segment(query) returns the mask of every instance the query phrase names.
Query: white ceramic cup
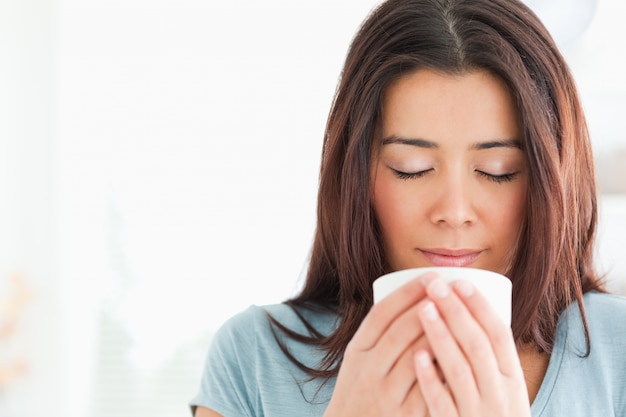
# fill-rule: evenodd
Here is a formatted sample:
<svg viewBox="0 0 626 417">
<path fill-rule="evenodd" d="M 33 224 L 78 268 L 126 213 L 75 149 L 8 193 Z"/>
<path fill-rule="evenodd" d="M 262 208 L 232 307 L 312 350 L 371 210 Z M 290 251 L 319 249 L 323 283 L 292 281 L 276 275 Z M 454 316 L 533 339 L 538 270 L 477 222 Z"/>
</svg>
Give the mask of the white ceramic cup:
<svg viewBox="0 0 626 417">
<path fill-rule="evenodd" d="M 458 267 L 424 267 L 401 270 L 381 276 L 373 282 L 374 302 L 377 303 L 396 289 L 408 282 L 428 272 L 433 271 L 437 272 L 440 278 L 446 282 L 450 283 L 459 280 L 463 280 L 472 284 L 488 301 L 508 326 L 511 321 L 512 282 L 505 276 L 495 272 L 476 268 Z"/>
</svg>

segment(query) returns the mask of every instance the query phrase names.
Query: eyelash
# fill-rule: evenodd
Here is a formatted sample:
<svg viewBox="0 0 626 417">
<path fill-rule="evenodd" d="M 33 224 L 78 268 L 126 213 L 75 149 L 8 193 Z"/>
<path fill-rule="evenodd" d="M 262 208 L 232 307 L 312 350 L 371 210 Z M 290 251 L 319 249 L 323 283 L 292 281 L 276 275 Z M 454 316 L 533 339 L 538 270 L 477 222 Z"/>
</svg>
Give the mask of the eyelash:
<svg viewBox="0 0 626 417">
<path fill-rule="evenodd" d="M 423 176 L 432 170 L 432 169 L 417 172 L 411 173 L 400 171 L 397 170 L 392 168 L 392 169 L 394 173 L 399 179 L 406 180 L 414 179 L 419 178 Z"/>
<path fill-rule="evenodd" d="M 495 183 L 500 184 L 513 181 L 518 173 L 516 172 L 500 175 L 494 175 L 490 174 L 480 171 L 476 171 L 479 175 Z M 414 179 L 419 178 L 432 171 L 432 169 L 411 173 L 404 172 L 392 169 L 394 173 L 399 179 L 406 180 Z"/>
<path fill-rule="evenodd" d="M 517 175 L 519 173 L 515 172 L 501 175 L 493 175 L 480 171 L 476 171 L 478 174 L 495 183 L 499 184 L 513 181 L 513 180 Z"/>
</svg>

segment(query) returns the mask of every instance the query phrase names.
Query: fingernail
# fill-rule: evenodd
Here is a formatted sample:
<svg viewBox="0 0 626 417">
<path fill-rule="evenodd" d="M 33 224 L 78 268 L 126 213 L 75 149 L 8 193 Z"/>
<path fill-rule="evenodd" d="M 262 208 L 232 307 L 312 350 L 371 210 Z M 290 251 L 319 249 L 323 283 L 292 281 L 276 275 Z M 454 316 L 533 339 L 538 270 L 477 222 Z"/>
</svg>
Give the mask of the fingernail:
<svg viewBox="0 0 626 417">
<path fill-rule="evenodd" d="M 430 320 L 431 321 L 435 321 L 439 318 L 439 314 L 435 306 L 432 302 L 427 302 L 423 308 L 423 311 L 425 315 L 426 319 Z"/>
<path fill-rule="evenodd" d="M 424 351 L 419 351 L 421 352 L 416 353 L 415 358 L 417 365 L 422 368 L 426 368 L 430 366 L 431 365 L 431 361 L 430 357 L 428 353 Z"/>
<path fill-rule="evenodd" d="M 428 286 L 432 281 L 436 279 L 438 275 L 436 272 L 432 271 L 430 271 L 425 274 L 421 276 L 420 275 L 420 280 L 424 286 Z"/>
<path fill-rule="evenodd" d="M 455 286 L 458 290 L 462 296 L 468 297 L 472 295 L 474 292 L 474 288 L 472 284 L 466 281 L 458 281 L 455 285 Z"/>
<path fill-rule="evenodd" d="M 448 285 L 442 281 L 440 280 L 436 280 L 431 283 L 429 287 L 429 293 L 433 296 L 437 298 L 443 298 L 447 296 L 449 294 L 450 290 Z"/>
</svg>

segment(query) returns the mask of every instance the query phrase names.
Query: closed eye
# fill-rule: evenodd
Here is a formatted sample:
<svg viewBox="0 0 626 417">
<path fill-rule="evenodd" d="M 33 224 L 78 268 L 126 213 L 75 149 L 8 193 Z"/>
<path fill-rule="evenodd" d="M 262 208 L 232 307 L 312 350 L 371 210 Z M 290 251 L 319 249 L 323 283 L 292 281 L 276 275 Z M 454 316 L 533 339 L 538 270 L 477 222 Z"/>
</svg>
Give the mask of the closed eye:
<svg viewBox="0 0 626 417">
<path fill-rule="evenodd" d="M 480 171 L 475 171 L 481 176 L 491 181 L 499 184 L 512 181 L 519 173 L 520 172 L 516 172 L 499 175 L 495 175 Z"/>
<path fill-rule="evenodd" d="M 399 179 L 401 179 L 406 180 L 419 178 L 432 171 L 433 171 L 433 168 L 421 171 L 415 172 L 405 172 L 397 170 L 393 168 L 390 168 Z"/>
</svg>

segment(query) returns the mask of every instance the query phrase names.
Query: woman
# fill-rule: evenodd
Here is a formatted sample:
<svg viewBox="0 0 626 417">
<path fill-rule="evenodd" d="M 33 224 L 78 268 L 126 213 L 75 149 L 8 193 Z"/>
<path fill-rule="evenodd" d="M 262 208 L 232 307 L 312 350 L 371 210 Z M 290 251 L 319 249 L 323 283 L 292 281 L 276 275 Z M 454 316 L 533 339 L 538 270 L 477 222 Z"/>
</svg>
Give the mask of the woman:
<svg viewBox="0 0 626 417">
<path fill-rule="evenodd" d="M 347 416 L 626 415 L 626 322 L 613 319 L 626 315 L 626 299 L 606 294 L 592 266 L 597 207 L 592 154 L 584 118 L 571 74 L 550 36 L 534 14 L 517 0 L 388 0 L 367 18 L 351 45 L 326 130 L 319 187 L 317 228 L 307 277 L 302 293 L 283 304 L 251 308 L 229 320 L 214 337 L 199 393 L 191 403 L 195 416 Z M 511 329 L 498 320 L 480 295 L 467 282 L 449 286 L 432 274 L 419 277 L 372 307 L 372 281 L 386 273 L 409 267 L 449 265 L 489 269 L 510 277 L 514 288 Z"/>
</svg>

